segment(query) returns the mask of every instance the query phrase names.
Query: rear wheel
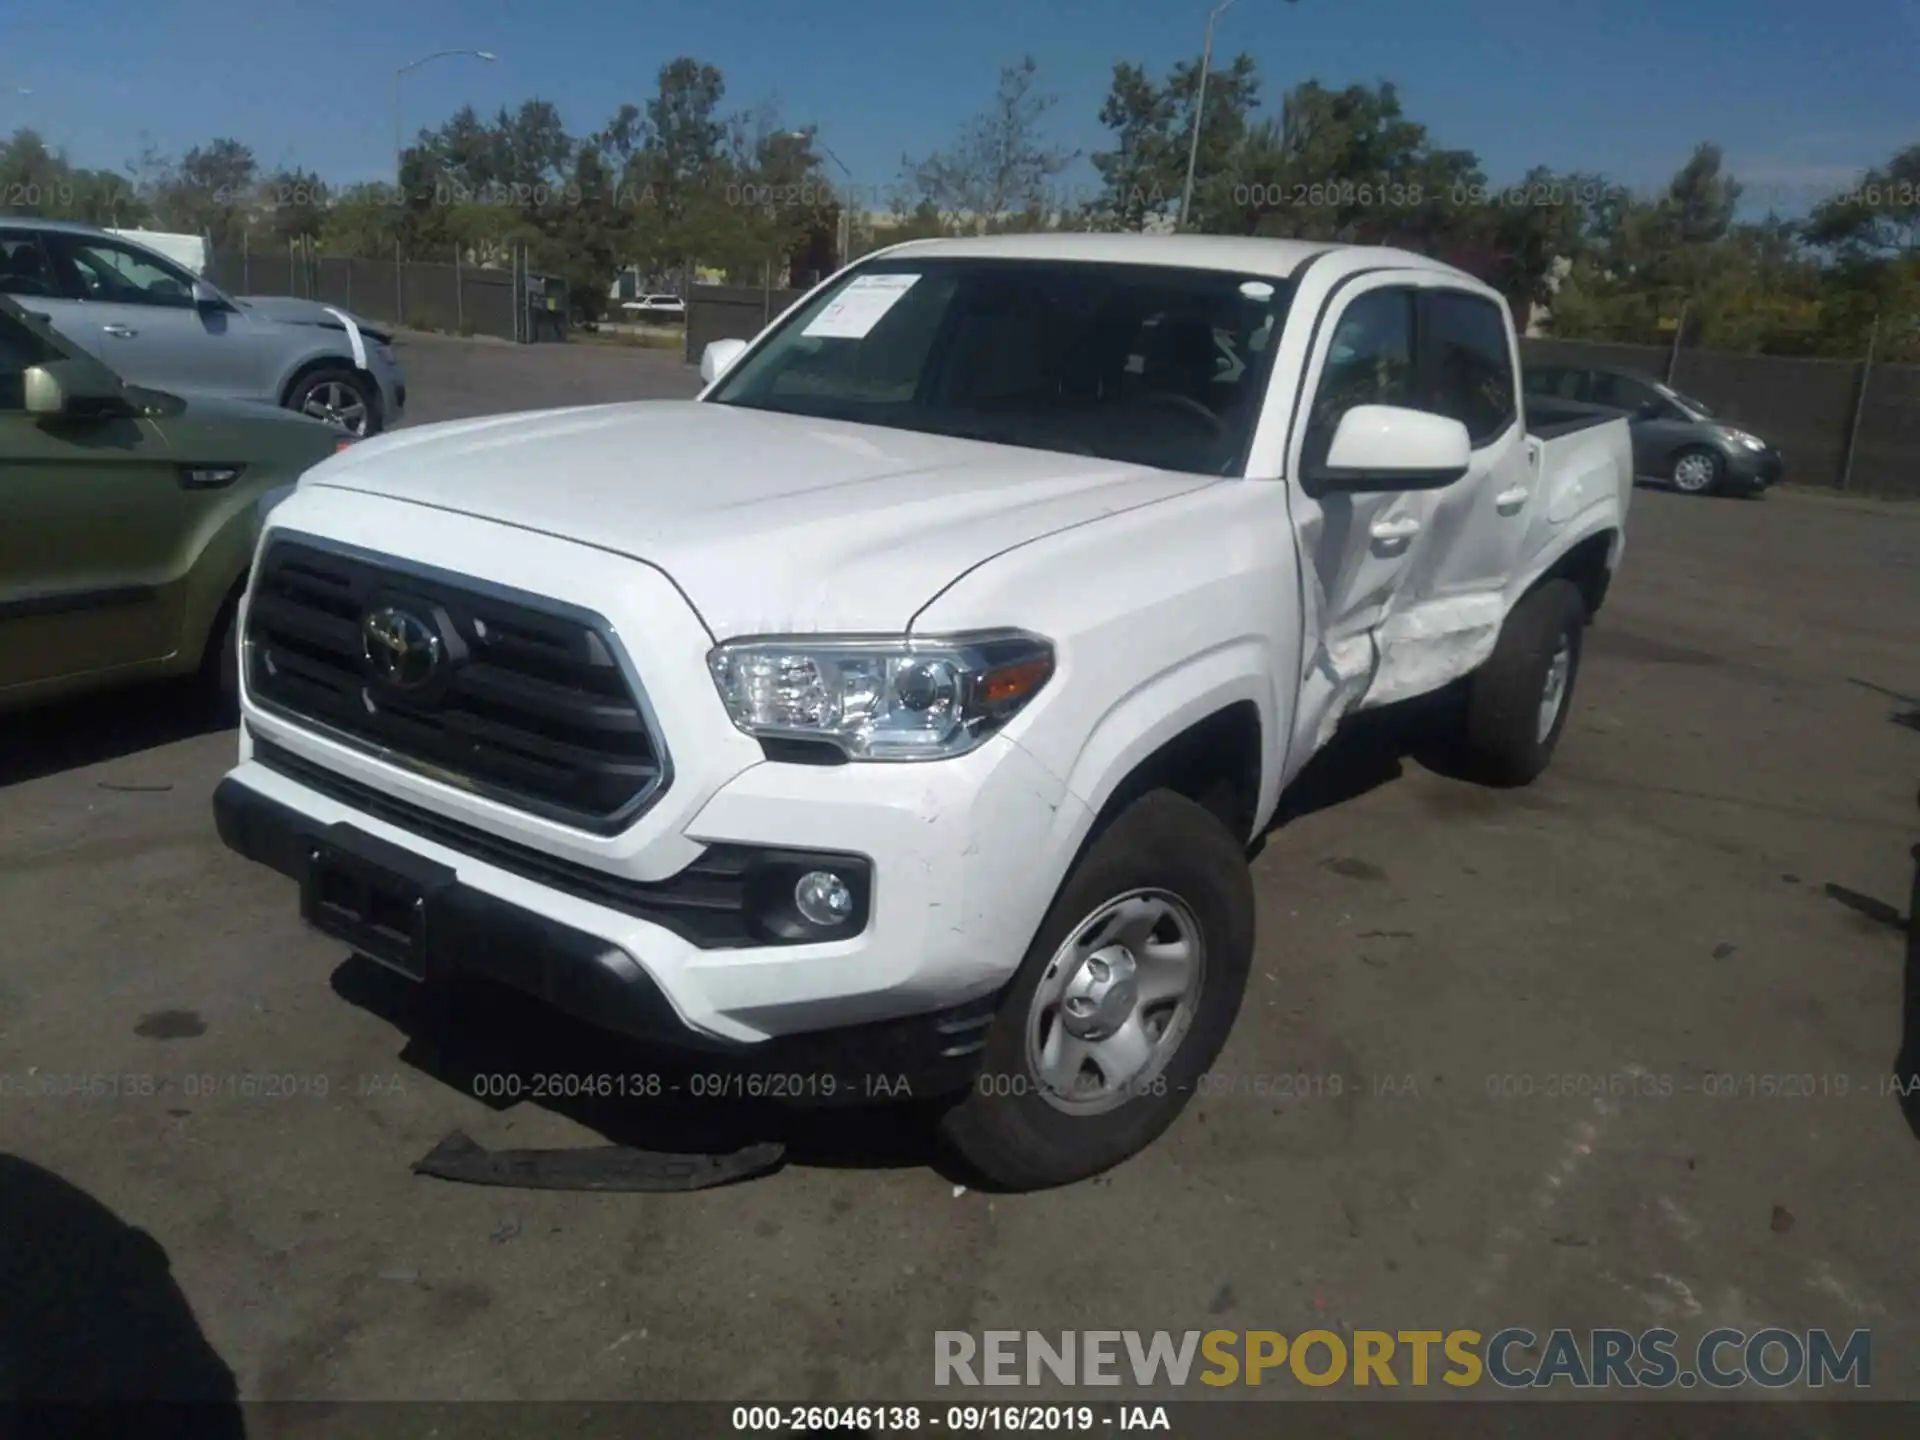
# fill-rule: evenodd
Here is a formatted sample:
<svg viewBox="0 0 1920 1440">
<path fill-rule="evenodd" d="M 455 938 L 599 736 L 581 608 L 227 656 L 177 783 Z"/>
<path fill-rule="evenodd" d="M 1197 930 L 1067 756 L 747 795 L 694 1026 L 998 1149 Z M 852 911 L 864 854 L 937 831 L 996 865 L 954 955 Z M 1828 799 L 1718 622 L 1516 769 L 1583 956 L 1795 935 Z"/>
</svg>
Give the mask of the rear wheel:
<svg viewBox="0 0 1920 1440">
<path fill-rule="evenodd" d="M 1230 1033 L 1246 983 L 1254 937 L 1254 903 L 1243 848 L 1212 813 L 1172 791 L 1152 791 L 1126 808 L 1083 854 L 1041 926 L 989 1032 L 985 1063 L 973 1090 L 942 1118 L 943 1137 L 980 1176 L 1003 1189 L 1028 1190 L 1063 1184 L 1101 1172 L 1144 1149 L 1174 1120 Z"/>
<path fill-rule="evenodd" d="M 327 422 L 346 433 L 364 438 L 378 433 L 382 425 L 378 390 L 368 378 L 347 367 L 327 367 L 315 371 L 299 380 L 288 397 L 287 408 Z"/>
<path fill-rule="evenodd" d="M 1580 661 L 1587 610 L 1579 589 L 1569 580 L 1550 580 L 1523 597 L 1506 619 L 1492 656 L 1468 680 L 1462 742 L 1464 767 L 1470 777 L 1495 786 L 1522 786 L 1534 780 L 1548 765 L 1569 713 Z"/>
</svg>

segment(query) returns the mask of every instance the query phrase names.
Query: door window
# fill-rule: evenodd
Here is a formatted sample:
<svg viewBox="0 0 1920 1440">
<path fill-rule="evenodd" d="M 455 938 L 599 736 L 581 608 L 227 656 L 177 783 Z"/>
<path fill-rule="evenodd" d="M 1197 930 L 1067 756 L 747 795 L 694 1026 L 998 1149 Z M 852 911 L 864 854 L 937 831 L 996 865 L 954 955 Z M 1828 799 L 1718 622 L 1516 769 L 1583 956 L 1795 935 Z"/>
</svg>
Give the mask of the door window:
<svg viewBox="0 0 1920 1440">
<path fill-rule="evenodd" d="M 1505 319 L 1499 306 L 1483 297 L 1452 291 L 1432 291 L 1423 296 L 1422 337 L 1426 360 L 1423 367 L 1421 408 L 1459 420 L 1464 425 L 1475 448 L 1504 435 L 1517 416 L 1516 387 Z"/>
<path fill-rule="evenodd" d="M 1579 402 L 1587 397 L 1586 371 L 1554 367 L 1529 367 L 1525 374 L 1525 391 L 1530 395 Z"/>
<path fill-rule="evenodd" d="M 41 298 L 52 297 L 58 293 L 53 274 L 36 235 L 30 231 L 0 231 L 0 293 Z"/>
<path fill-rule="evenodd" d="M 1594 375 L 1593 403 L 1628 412 L 1637 412 L 1644 407 L 1665 408 L 1665 401 L 1652 386 L 1630 377 L 1609 372 L 1599 372 Z"/>
<path fill-rule="evenodd" d="M 1302 460 L 1307 467 L 1324 464 L 1340 419 L 1353 407 L 1369 404 L 1407 406 L 1414 404 L 1414 293 L 1408 289 L 1384 288 L 1362 294 L 1347 306 L 1333 333 L 1309 413 Z"/>
<path fill-rule="evenodd" d="M 142 251 L 107 240 L 77 235 L 58 237 L 54 243 L 57 264 L 69 294 L 74 298 L 102 302 L 182 308 L 193 307 L 193 280 L 189 275 Z"/>
</svg>

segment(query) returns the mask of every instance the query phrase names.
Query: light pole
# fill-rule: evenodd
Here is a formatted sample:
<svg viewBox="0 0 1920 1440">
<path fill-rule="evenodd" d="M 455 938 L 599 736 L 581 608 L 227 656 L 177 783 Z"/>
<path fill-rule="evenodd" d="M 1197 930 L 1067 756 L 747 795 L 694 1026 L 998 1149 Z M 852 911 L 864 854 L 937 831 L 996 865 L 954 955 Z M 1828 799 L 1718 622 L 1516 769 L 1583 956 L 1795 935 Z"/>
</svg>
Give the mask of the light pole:
<svg viewBox="0 0 1920 1440">
<path fill-rule="evenodd" d="M 839 219 L 837 239 L 836 269 L 845 267 L 850 261 L 851 231 L 851 214 L 848 203 L 856 186 L 853 174 L 833 150 L 818 140 L 817 135 L 802 131 L 785 132 L 786 138 L 804 141 L 831 160 L 847 178 L 848 194 L 839 207 Z"/>
<path fill-rule="evenodd" d="M 433 52 L 396 69 L 394 77 L 393 128 L 396 192 L 400 186 L 403 154 L 401 101 L 402 79 L 407 72 L 439 58 L 465 56 L 491 63 L 498 59 L 496 53 L 477 49 L 455 48 Z"/>
<path fill-rule="evenodd" d="M 1195 177 L 1201 134 L 1214 28 L 1220 16 L 1234 4 L 1236 0 L 1223 0 L 1210 13 L 1207 24 L 1192 125 L 1191 141 L 1179 216 L 1179 227 L 1184 230 L 1187 224 Z"/>
</svg>

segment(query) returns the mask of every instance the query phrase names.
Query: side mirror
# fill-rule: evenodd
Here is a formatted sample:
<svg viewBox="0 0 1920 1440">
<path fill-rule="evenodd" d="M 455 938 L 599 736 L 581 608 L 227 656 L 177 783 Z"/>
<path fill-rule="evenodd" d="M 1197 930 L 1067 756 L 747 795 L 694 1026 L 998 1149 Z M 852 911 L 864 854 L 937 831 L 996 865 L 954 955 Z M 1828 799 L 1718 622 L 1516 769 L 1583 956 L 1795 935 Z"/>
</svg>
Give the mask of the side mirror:
<svg viewBox="0 0 1920 1440">
<path fill-rule="evenodd" d="M 1464 425 L 1456 419 L 1396 406 L 1360 405 L 1345 412 L 1337 426 L 1324 463 L 1302 468 L 1302 489 L 1313 497 L 1329 493 L 1370 493 L 1444 488 L 1466 475 L 1471 461 L 1472 442 Z"/>
<path fill-rule="evenodd" d="M 96 420 L 130 417 L 139 411 L 129 399 L 118 379 L 106 370 L 82 361 L 66 359 L 29 367 L 23 374 L 24 410 L 36 416 Z"/>
<path fill-rule="evenodd" d="M 191 292 L 193 304 L 199 309 L 225 309 L 227 304 L 224 296 L 209 283 L 203 280 L 195 280 Z"/>
<path fill-rule="evenodd" d="M 700 365 L 702 380 L 709 385 L 715 382 L 729 369 L 748 348 L 748 342 L 738 339 L 720 339 L 710 343 L 703 353 Z"/>
</svg>

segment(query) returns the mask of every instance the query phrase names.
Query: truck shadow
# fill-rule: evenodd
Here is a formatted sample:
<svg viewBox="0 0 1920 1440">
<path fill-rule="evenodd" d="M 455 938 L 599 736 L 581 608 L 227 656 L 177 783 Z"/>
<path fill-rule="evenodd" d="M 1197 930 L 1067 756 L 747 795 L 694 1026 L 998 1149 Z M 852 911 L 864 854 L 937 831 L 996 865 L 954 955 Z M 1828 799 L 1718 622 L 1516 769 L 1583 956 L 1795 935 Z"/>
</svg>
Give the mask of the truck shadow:
<svg viewBox="0 0 1920 1440">
<path fill-rule="evenodd" d="M 163 681 L 60 702 L 0 717 L 0 788 L 135 754 L 145 750 L 233 728 L 191 681 Z"/>
<path fill-rule="evenodd" d="M 770 1141 L 786 1147 L 785 1163 L 828 1168 L 932 1168 L 944 1175 L 958 1175 L 934 1139 L 939 1103 L 925 1097 L 856 1105 L 807 1107 L 770 1101 L 702 1096 L 703 1078 L 714 1070 L 684 1056 L 665 1060 L 659 1052 L 485 981 L 463 981 L 454 986 L 421 986 L 355 954 L 336 968 L 330 980 L 337 995 L 389 1023 L 407 1038 L 399 1062 L 497 1112 L 527 1103 L 563 1116 L 614 1145 L 665 1154 L 724 1155 Z M 659 1076 L 658 1095 L 568 1093 L 616 1086 L 620 1076 L 635 1090 Z"/>
<path fill-rule="evenodd" d="M 13 1435 L 124 1434 L 207 1437 L 218 1440 L 245 1435 L 235 1376 L 206 1338 L 170 1269 L 167 1252 L 152 1238 L 66 1179 L 16 1156 L 0 1154 L 0 1429 Z"/>
<path fill-rule="evenodd" d="M 1457 696 L 1446 693 L 1354 715 L 1345 721 L 1325 746 L 1306 764 L 1281 797 L 1274 816 L 1250 849 L 1257 856 L 1272 834 L 1305 817 L 1345 804 L 1404 777 L 1408 760 L 1448 778 L 1464 778 L 1452 756 L 1433 737 L 1444 732 Z"/>
</svg>

